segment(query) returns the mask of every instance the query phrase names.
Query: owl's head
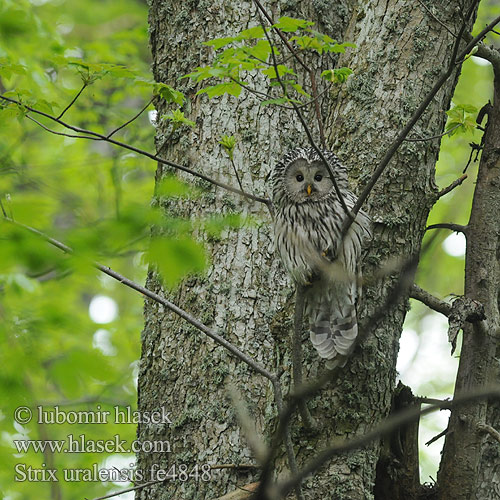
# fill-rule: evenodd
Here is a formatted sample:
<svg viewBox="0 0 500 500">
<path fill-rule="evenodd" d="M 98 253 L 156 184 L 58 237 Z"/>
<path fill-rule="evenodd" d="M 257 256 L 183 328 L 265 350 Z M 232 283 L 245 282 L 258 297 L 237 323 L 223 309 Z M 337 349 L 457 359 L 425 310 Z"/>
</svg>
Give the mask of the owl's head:
<svg viewBox="0 0 500 500">
<path fill-rule="evenodd" d="M 288 202 L 299 203 L 319 201 L 329 195 L 333 189 L 333 183 L 327 168 L 314 149 L 298 149 L 290 152 L 276 166 L 274 174 L 274 200 L 286 198 Z M 343 184 L 347 182 L 345 169 L 333 153 L 326 151 L 323 153 L 336 177 L 337 183 Z"/>
</svg>

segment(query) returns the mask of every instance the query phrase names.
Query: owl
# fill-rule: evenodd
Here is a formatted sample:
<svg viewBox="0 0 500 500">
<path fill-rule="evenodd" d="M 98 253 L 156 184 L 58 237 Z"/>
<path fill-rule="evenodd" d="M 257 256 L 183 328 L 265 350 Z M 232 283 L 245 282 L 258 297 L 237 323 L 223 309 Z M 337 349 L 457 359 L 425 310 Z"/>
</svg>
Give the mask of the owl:
<svg viewBox="0 0 500 500">
<path fill-rule="evenodd" d="M 304 312 L 309 321 L 310 339 L 319 356 L 327 360 L 327 366 L 331 368 L 340 362 L 344 363 L 353 348 L 358 331 L 356 305 L 361 294 L 360 265 L 362 248 L 371 238 L 371 225 L 369 216 L 360 210 L 343 239 L 340 233 L 346 215 L 334 188 L 328 170 L 313 148 L 291 150 L 275 167 L 272 175 L 273 187 L 272 201 L 275 210 L 274 229 L 276 248 L 286 269 L 295 283 L 303 286 L 305 303 Z M 348 209 L 352 209 L 356 201 L 355 195 L 349 190 L 346 169 L 333 152 L 323 151 L 324 155 L 329 164 Z"/>
</svg>

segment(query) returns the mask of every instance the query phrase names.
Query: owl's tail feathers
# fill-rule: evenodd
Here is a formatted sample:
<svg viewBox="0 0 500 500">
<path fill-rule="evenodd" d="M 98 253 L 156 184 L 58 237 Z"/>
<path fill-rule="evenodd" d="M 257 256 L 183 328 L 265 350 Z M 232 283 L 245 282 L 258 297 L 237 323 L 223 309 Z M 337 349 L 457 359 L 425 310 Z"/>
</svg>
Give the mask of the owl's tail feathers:
<svg viewBox="0 0 500 500">
<path fill-rule="evenodd" d="M 341 317 L 337 317 L 331 318 L 329 311 L 320 311 L 318 315 L 313 320 L 310 329 L 310 338 L 313 345 L 318 352 L 319 356 L 327 360 L 331 360 L 337 356 L 346 357 L 350 354 L 354 346 L 355 340 L 358 334 L 358 329 L 356 313 L 354 304 L 350 304 L 348 308 L 344 303 Z M 327 362 L 327 366 L 330 367 Z"/>
</svg>

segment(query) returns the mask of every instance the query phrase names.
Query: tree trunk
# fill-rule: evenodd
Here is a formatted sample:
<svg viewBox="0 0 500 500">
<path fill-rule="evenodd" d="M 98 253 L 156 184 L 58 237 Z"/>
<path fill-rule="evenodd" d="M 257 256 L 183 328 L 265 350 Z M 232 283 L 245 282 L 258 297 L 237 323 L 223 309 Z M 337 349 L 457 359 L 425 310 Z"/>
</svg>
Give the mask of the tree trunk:
<svg viewBox="0 0 500 500">
<path fill-rule="evenodd" d="M 350 66 L 355 72 L 346 85 L 322 100 L 328 144 L 349 167 L 353 189 L 360 190 L 395 136 L 449 63 L 454 39 L 427 13 L 410 0 L 330 3 L 310 0 L 299 2 L 273 1 L 273 18 L 285 15 L 316 21 L 322 30 L 337 40 L 355 42 L 358 48 L 343 55 L 338 66 Z M 314 435 L 305 431 L 299 419 L 293 420 L 292 437 L 299 468 L 322 449 L 329 440 L 362 435 L 387 416 L 393 400 L 399 337 L 407 308 L 407 291 L 390 300 L 404 265 L 418 253 L 428 213 L 435 199 L 434 168 L 440 141 L 403 144 L 367 201 L 375 225 L 374 240 L 365 260 L 365 276 L 382 271 L 385 277 L 365 283 L 361 330 L 369 334 L 338 378 L 307 404 L 320 429 Z M 169 439 L 172 453 L 139 455 L 139 468 L 148 474 L 154 465 L 167 469 L 172 465 L 233 464 L 256 463 L 237 420 L 226 386 L 231 384 L 241 392 L 255 423 L 257 434 L 269 438 L 278 420 L 270 383 L 198 332 L 150 301 L 146 303 L 139 383 L 139 410 L 144 411 L 163 407 L 172 412 L 172 426 L 139 425 L 140 440 Z M 175 293 L 163 290 L 154 272 L 150 272 L 147 287 L 166 295 L 273 372 L 286 369 L 280 380 L 285 394 L 290 386 L 292 287 L 274 253 L 269 216 L 264 207 L 203 184 L 203 196 L 192 202 L 154 199 L 167 213 L 195 217 L 238 210 L 262 221 L 236 231 L 225 231 L 217 241 L 202 235 L 213 262 L 203 278 L 185 280 Z M 275 162 L 288 150 L 308 142 L 295 115 L 281 108 L 261 108 L 252 96 L 208 100 L 183 80 L 188 98 L 186 113 L 198 126 L 167 144 L 162 123 L 157 132 L 157 147 L 166 157 L 237 186 L 231 167 L 217 141 L 226 133 L 239 139 L 234 158 L 246 191 L 270 196 L 268 175 Z M 211 51 L 200 44 L 206 40 L 229 35 L 259 23 L 254 5 L 250 2 L 153 0 L 150 9 L 151 42 L 156 80 L 179 87 L 179 77 L 210 61 Z M 376 441 L 360 450 L 335 458 L 304 483 L 304 498 L 374 499 L 375 483 L 394 484 L 403 473 L 394 451 Z M 211 481 L 174 481 L 142 489 L 136 498 L 157 500 L 171 498 L 212 499 L 259 479 L 256 469 L 213 469 Z M 423 136 L 441 132 L 456 79 L 455 74 L 437 95 L 415 129 Z M 304 377 L 313 379 L 324 369 L 304 336 Z M 435 5 L 441 20 L 457 33 L 461 22 L 452 3 L 442 0 Z M 281 476 L 289 473 L 284 451 L 277 460 L 276 473 Z M 157 181 L 167 173 L 167 167 L 158 167 Z M 385 498 L 399 498 L 383 487 Z M 405 278 L 406 285 L 413 280 L 412 271 Z M 406 499 L 416 498 L 409 491 Z M 313 115 L 308 120 L 315 127 Z"/>
<path fill-rule="evenodd" d="M 479 388 L 487 387 L 500 382 L 498 367 L 500 329 L 499 296 L 500 288 L 500 67 L 497 60 L 495 72 L 493 105 L 488 104 L 488 123 L 484 139 L 484 147 L 479 167 L 470 219 L 467 229 L 465 296 L 484 304 L 486 320 L 479 323 L 469 324 L 465 329 L 455 390 L 455 395 L 474 392 Z M 500 460 L 499 443 L 484 429 L 485 424 L 498 430 L 500 422 L 500 411 L 498 401 L 487 401 L 472 402 L 453 411 L 450 420 L 439 473 L 439 498 L 443 500 L 447 498 L 485 500 L 500 498 Z"/>
</svg>

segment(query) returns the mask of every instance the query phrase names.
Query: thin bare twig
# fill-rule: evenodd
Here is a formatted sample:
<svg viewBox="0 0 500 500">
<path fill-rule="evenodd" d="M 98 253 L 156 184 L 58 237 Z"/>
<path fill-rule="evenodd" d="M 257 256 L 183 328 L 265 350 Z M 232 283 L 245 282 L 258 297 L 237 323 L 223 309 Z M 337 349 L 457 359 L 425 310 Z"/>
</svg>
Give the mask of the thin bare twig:
<svg viewBox="0 0 500 500">
<path fill-rule="evenodd" d="M 258 469 L 261 467 L 257 464 L 254 464 L 246 463 L 244 464 L 218 464 L 210 465 L 210 470 L 229 469 L 243 470 L 246 469 Z"/>
<path fill-rule="evenodd" d="M 53 133 L 51 134 L 72 138 L 84 139 L 93 140 L 100 140 L 100 139 L 90 136 L 78 135 L 65 133 L 56 131 L 52 129 L 51 129 L 29 115 L 27 114 L 24 116 L 48 132 Z"/>
<path fill-rule="evenodd" d="M 438 404 L 442 405 L 441 409 L 448 409 L 448 408 L 444 406 L 452 401 L 448 398 L 443 400 L 434 398 L 422 397 L 417 397 L 416 396 L 415 401 L 422 404 Z"/>
<path fill-rule="evenodd" d="M 242 184 L 237 170 L 233 159 L 231 158 L 230 157 L 230 161 L 232 165 L 233 169 L 234 172 L 237 179 L 238 184 L 242 192 L 244 191 Z"/>
<path fill-rule="evenodd" d="M 468 226 L 451 223 L 440 223 L 438 224 L 434 224 L 426 227 L 426 232 L 427 230 L 438 229 L 447 229 L 453 231 L 462 233 L 467 236 L 467 232 Z"/>
<path fill-rule="evenodd" d="M 304 61 L 298 54 L 284 35 L 279 29 L 273 28 L 289 51 L 304 69 L 307 73 L 311 73 L 311 69 L 309 67 Z M 270 24 L 273 25 L 275 24 L 271 16 L 262 5 L 259 0 L 253 0 L 258 9 L 260 10 Z M 265 29 L 263 25 L 264 31 Z"/>
<path fill-rule="evenodd" d="M 246 404 L 241 394 L 234 385 L 229 385 L 229 393 L 242 431 L 250 448 L 252 451 L 253 455 L 258 462 L 263 462 L 268 452 L 266 443 L 258 433 L 255 424 L 255 419 L 251 416 Z"/>
<path fill-rule="evenodd" d="M 57 119 L 61 119 L 64 115 L 71 107 L 76 101 L 77 100 L 88 85 L 89 84 L 84 82 L 83 86 L 73 99 L 67 106 L 60 114 L 57 118 Z"/>
<path fill-rule="evenodd" d="M 463 125 L 462 124 L 458 124 L 453 127 L 447 131 L 441 134 L 436 135 L 428 137 L 418 138 L 405 138 L 404 140 L 408 142 L 421 142 L 428 141 L 443 137 L 449 134 L 450 134 L 459 127 Z"/>
<path fill-rule="evenodd" d="M 446 31 L 451 34 L 455 39 L 457 35 L 444 23 L 436 16 L 434 14 L 425 4 L 422 0 L 418 0 L 419 4 L 428 12 L 431 17 L 443 27 L 444 27 Z"/>
<path fill-rule="evenodd" d="M 38 110 L 6 96 L 0 94 L 0 99 L 23 107 L 29 111 L 44 117 L 59 124 L 68 129 L 87 136 L 81 138 L 96 140 L 101 140 L 122 148 L 129 150 L 163 164 L 167 165 L 196 177 L 200 178 L 210 183 L 233 193 L 238 194 L 246 198 L 265 204 L 272 214 L 272 204 L 269 199 L 257 196 L 240 190 L 189 168 L 153 154 L 141 149 L 95 132 L 71 125 L 47 113 Z M 59 134 L 49 129 L 45 129 L 50 132 Z"/>
<path fill-rule="evenodd" d="M 467 179 L 468 175 L 464 174 L 459 178 L 457 179 L 448 186 L 442 189 L 437 195 L 436 199 L 438 199 L 442 197 L 460 185 Z"/>
<path fill-rule="evenodd" d="M 424 443 L 426 447 L 427 446 L 428 446 L 440 439 L 440 438 L 445 436 L 448 432 L 448 428 L 445 429 L 436 435 L 426 442 Z"/>
<path fill-rule="evenodd" d="M 6 219 L 8 217 L 5 209 L 3 203 L 2 199 L 0 197 L 0 207 L 3 215 Z"/>
<path fill-rule="evenodd" d="M 152 102 L 153 102 L 154 98 L 153 96 L 147 103 L 140 111 L 129 120 L 120 126 L 109 133 L 106 137 L 109 138 L 120 130 L 124 128 L 137 119 L 149 106 Z"/>
<path fill-rule="evenodd" d="M 298 467 L 296 461 L 294 449 L 289 426 L 287 421 L 283 427 L 281 437 L 284 443 L 291 474 L 295 476 L 298 472 Z M 281 424 L 281 416 L 285 411 L 280 383 L 277 377 L 271 381 L 273 387 L 275 400 L 278 411 L 278 414 L 280 418 L 279 425 Z M 261 478 L 265 482 L 270 479 L 270 466 L 273 455 L 273 450 L 272 447 L 268 455 L 269 458 L 263 463 L 263 472 Z M 301 485 L 299 484 L 294 487 L 297 500 L 305 500 L 302 491 Z M 261 489 L 262 483 L 260 483 L 258 492 Z"/>
<path fill-rule="evenodd" d="M 105 500 L 111 498 L 116 497 L 129 492 L 136 491 L 143 489 L 149 486 L 163 482 L 165 481 L 163 480 L 154 480 L 156 481 L 151 481 L 138 485 L 128 488 L 121 490 L 121 491 L 109 494 L 99 497 L 94 498 L 93 500 Z"/>
<path fill-rule="evenodd" d="M 261 101 L 268 99 L 274 99 L 274 97 L 266 93 L 253 88 L 237 79 L 233 77 L 229 76 L 229 79 L 239 85 L 244 89 L 253 94 Z M 317 97 L 313 98 L 308 101 L 301 104 L 296 104 L 297 108 L 302 109 L 307 107 L 314 103 L 321 97 L 331 89 L 333 83 L 330 83 L 327 88 L 318 94 Z M 288 106 L 281 104 L 275 104 L 273 105 L 283 109 L 294 110 L 293 106 Z M 273 64 L 268 64 L 271 66 Z"/>
</svg>

